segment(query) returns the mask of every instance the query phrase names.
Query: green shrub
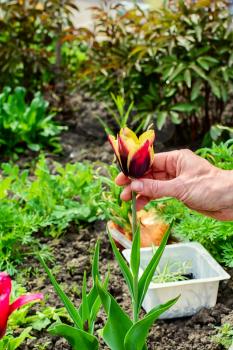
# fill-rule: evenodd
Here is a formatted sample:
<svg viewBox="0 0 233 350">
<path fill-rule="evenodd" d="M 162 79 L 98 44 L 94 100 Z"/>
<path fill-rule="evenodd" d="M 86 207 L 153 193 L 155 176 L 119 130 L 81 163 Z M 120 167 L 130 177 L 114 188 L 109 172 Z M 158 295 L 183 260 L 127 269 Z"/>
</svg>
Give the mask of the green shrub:
<svg viewBox="0 0 233 350">
<path fill-rule="evenodd" d="M 58 152 L 61 148 L 58 142 L 58 135 L 64 127 L 58 126 L 53 120 L 54 114 L 49 114 L 48 109 L 49 103 L 44 100 L 40 92 L 36 93 L 30 104 L 27 104 L 25 100 L 26 96 L 26 89 L 18 86 L 13 92 L 10 87 L 5 87 L 0 95 L 0 145 L 3 150 L 14 151 L 21 150 L 19 149 L 26 146 L 32 150 L 36 151 L 40 150 L 43 146 L 49 146 L 54 147 Z"/>
<path fill-rule="evenodd" d="M 177 1 L 174 6 L 169 5 L 158 11 L 148 11 L 144 12 L 138 8 L 127 11 L 121 6 L 112 5 L 109 9 L 95 8 L 96 27 L 95 40 L 90 36 L 91 48 L 88 54 L 89 58 L 82 71 L 85 87 L 99 98 L 107 100 L 110 93 L 123 95 L 128 104 L 133 100 L 135 107 L 135 113 L 132 123 L 146 128 L 151 120 L 155 119 L 158 129 L 162 128 L 168 119 L 176 125 L 179 132 L 179 137 L 187 142 L 198 138 L 208 132 L 212 124 L 227 122 L 231 124 L 232 118 L 231 112 L 225 113 L 225 108 L 231 96 L 233 83 L 233 35 L 231 23 L 231 17 L 226 0 L 198 0 L 194 2 Z"/>
<path fill-rule="evenodd" d="M 68 73 L 67 64 L 63 60 L 63 56 L 62 48 L 70 34 L 75 29 L 71 20 L 73 15 L 78 9 L 74 0 L 66 0 L 62 1 L 62 7 L 60 0 L 25 0 L 19 1 L 9 0 L 3 1 L 0 4 L 0 87 L 7 85 L 14 87 L 18 85 L 24 86 L 30 91 L 34 92 L 44 88 L 51 89 L 51 85 L 62 85 Z M 67 56 L 66 51 L 64 55 Z"/>
<path fill-rule="evenodd" d="M 0 180 L 0 271 L 5 269 L 12 273 L 15 271 L 15 267 L 23 260 L 24 255 L 38 249 L 38 242 L 32 234 L 40 231 L 42 235 L 49 235 L 53 237 L 57 237 L 63 233 L 71 223 L 78 225 L 92 222 L 99 218 L 99 204 L 102 188 L 100 179 L 95 179 L 95 175 L 92 166 L 80 163 L 61 165 L 57 163 L 53 163 L 53 170 L 49 170 L 46 160 L 42 155 L 37 165 L 32 179 L 28 170 L 20 171 L 18 166 L 13 166 L 9 164 L 3 164 L 3 174 Z"/>
</svg>

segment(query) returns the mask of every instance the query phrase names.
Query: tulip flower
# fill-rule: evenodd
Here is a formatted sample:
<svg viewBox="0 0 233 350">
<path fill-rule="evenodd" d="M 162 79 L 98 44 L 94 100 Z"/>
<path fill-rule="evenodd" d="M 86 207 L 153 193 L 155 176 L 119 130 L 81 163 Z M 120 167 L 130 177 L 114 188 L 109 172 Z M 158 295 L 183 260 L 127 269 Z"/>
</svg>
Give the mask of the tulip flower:
<svg viewBox="0 0 233 350">
<path fill-rule="evenodd" d="M 155 134 L 153 130 L 149 130 L 145 132 L 138 138 L 134 132 L 127 127 L 121 129 L 119 134 L 117 136 L 117 140 L 114 136 L 110 135 L 108 137 L 116 156 L 121 169 L 124 174 L 129 177 L 134 178 L 139 178 L 143 176 L 150 168 L 152 164 L 154 159 L 154 155 L 153 144 L 155 138 Z"/>
<path fill-rule="evenodd" d="M 24 305 L 30 303 L 28 302 L 37 301 L 43 299 L 43 295 L 41 294 L 32 294 L 21 296 L 12 303 L 10 303 L 10 297 L 12 286 L 12 282 L 10 277 L 7 273 L 3 272 L 0 272 L 0 339 L 4 336 L 6 331 L 8 319 L 11 314 L 16 310 Z"/>
</svg>

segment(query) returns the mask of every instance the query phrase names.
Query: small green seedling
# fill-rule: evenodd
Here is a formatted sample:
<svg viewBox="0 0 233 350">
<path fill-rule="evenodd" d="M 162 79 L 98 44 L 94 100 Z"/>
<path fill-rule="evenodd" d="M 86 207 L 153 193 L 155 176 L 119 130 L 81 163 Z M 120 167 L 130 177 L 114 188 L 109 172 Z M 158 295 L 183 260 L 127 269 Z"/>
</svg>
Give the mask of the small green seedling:
<svg viewBox="0 0 233 350">
<path fill-rule="evenodd" d="M 182 262 L 178 261 L 174 262 L 171 262 L 168 260 L 161 270 L 159 267 L 156 269 L 156 273 L 152 281 L 155 283 L 159 283 L 174 282 L 183 281 L 189 279 L 189 277 L 187 277 L 191 274 L 189 272 L 192 266 L 192 262 L 190 261 L 186 261 Z"/>
</svg>

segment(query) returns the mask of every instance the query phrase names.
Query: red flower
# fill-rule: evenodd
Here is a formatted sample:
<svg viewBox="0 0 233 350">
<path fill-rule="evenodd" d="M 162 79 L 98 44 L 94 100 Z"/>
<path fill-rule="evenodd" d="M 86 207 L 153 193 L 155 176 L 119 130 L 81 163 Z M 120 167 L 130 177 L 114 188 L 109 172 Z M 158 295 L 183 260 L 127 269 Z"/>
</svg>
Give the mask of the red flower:
<svg viewBox="0 0 233 350">
<path fill-rule="evenodd" d="M 117 135 L 117 140 L 114 136 L 110 135 L 108 137 L 116 156 L 122 171 L 125 175 L 134 178 L 140 178 L 148 171 L 152 164 L 154 159 L 153 143 L 155 138 L 155 134 L 153 130 L 149 130 L 145 132 L 138 138 L 135 133 L 131 130 L 126 127 L 121 129 L 119 135 Z"/>
<path fill-rule="evenodd" d="M 8 274 L 4 272 L 0 272 L 0 339 L 4 336 L 6 331 L 8 319 L 11 314 L 16 310 L 22 306 L 30 302 L 43 299 L 43 295 L 41 294 L 31 294 L 23 296 L 22 296 L 17 299 L 11 304 L 10 303 L 10 297 L 12 286 L 11 278 Z"/>
</svg>

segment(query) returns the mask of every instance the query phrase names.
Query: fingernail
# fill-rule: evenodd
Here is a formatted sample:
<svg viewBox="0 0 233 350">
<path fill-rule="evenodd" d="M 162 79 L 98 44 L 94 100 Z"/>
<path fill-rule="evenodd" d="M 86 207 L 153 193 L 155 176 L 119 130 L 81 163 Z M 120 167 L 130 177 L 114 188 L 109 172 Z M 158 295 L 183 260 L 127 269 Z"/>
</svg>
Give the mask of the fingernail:
<svg viewBox="0 0 233 350">
<path fill-rule="evenodd" d="M 141 181 L 133 181 L 131 185 L 132 192 L 133 191 L 138 192 L 142 192 L 143 190 L 143 182 Z"/>
</svg>

